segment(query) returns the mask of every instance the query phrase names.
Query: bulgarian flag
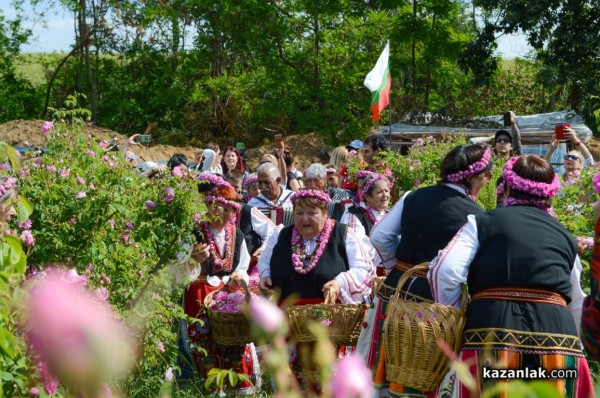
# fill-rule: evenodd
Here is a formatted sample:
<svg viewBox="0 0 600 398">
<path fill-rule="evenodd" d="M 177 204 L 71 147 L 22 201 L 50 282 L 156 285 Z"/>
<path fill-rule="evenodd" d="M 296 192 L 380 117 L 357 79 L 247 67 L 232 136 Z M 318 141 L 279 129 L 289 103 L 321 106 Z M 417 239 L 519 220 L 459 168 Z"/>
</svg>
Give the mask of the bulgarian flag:
<svg viewBox="0 0 600 398">
<path fill-rule="evenodd" d="M 376 121 L 380 119 L 380 112 L 389 105 L 389 97 L 391 86 L 391 77 L 389 67 L 389 56 L 390 50 L 388 41 L 382 53 L 379 57 L 375 66 L 368 74 L 365 79 L 364 84 L 372 93 L 372 100 L 371 104 L 372 116 L 372 120 Z"/>
</svg>

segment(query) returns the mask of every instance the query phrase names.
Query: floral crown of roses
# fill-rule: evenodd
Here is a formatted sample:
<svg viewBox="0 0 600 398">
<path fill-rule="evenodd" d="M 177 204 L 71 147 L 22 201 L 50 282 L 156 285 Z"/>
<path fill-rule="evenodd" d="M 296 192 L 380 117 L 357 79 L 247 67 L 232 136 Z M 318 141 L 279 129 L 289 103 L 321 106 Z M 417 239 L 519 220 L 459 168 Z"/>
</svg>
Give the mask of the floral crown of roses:
<svg viewBox="0 0 600 398">
<path fill-rule="evenodd" d="M 241 209 L 241 205 L 238 203 L 234 201 L 230 200 L 228 200 L 222 197 L 218 197 L 211 195 L 207 195 L 205 199 L 208 202 L 217 202 L 230 207 L 236 210 L 237 211 Z"/>
<path fill-rule="evenodd" d="M 249 186 L 254 184 L 257 183 L 257 176 L 255 175 L 256 176 L 251 176 L 247 178 L 246 179 L 243 183 L 243 189 L 247 190 L 247 189 Z"/>
<path fill-rule="evenodd" d="M 371 175 L 367 177 L 366 181 L 362 187 L 361 192 L 361 197 L 364 197 L 372 188 L 377 181 L 386 180 L 389 184 L 389 180 L 384 176 L 377 173 L 371 173 Z"/>
<path fill-rule="evenodd" d="M 374 174 L 376 174 L 371 171 L 367 170 L 361 170 L 356 173 L 356 179 L 363 179 L 368 177 Z"/>
<path fill-rule="evenodd" d="M 480 160 L 469 165 L 466 170 L 459 171 L 455 173 L 449 174 L 446 177 L 447 180 L 454 183 L 458 182 L 471 176 L 477 174 L 481 172 L 487 168 L 491 160 L 491 152 L 490 147 L 486 147 L 486 148 Z"/>
<path fill-rule="evenodd" d="M 332 167 L 330 167 L 326 169 L 326 173 L 328 174 L 332 174 L 336 173 L 336 169 Z"/>
<path fill-rule="evenodd" d="M 331 199 L 327 193 L 320 191 L 309 189 L 301 190 L 296 192 L 292 195 L 290 199 L 293 204 L 299 199 L 309 197 L 315 198 L 322 201 L 326 203 L 330 203 Z"/>
<path fill-rule="evenodd" d="M 213 174 L 209 173 L 201 173 L 196 177 L 198 181 L 199 179 L 198 186 L 198 190 L 202 193 L 207 192 L 211 190 L 216 186 L 226 186 L 231 188 L 235 190 L 231 184 L 223 179 L 223 178 Z"/>
<path fill-rule="evenodd" d="M 496 193 L 497 197 L 500 197 L 504 195 L 504 190 L 505 186 L 504 182 L 502 182 L 498 184 L 496 188 Z"/>
<path fill-rule="evenodd" d="M 524 178 L 518 175 L 513 169 L 514 165 L 520 157 L 511 157 L 506 163 L 503 171 L 503 175 L 505 182 L 511 189 L 539 197 L 548 198 L 554 196 L 560 188 L 559 176 L 555 174 L 552 182 L 550 183 L 539 182 Z"/>
</svg>

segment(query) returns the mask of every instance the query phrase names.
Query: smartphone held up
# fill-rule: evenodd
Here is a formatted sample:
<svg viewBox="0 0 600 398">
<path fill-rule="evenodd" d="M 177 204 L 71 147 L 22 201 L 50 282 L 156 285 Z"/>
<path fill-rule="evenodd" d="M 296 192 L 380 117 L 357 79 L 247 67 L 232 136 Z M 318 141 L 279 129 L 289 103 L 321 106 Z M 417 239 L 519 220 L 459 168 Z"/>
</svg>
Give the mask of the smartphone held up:
<svg viewBox="0 0 600 398">
<path fill-rule="evenodd" d="M 565 139 L 564 133 L 565 129 L 565 128 L 569 128 L 571 127 L 570 123 L 563 123 L 565 124 L 561 124 L 555 125 L 555 136 L 558 141 L 564 141 Z"/>
</svg>

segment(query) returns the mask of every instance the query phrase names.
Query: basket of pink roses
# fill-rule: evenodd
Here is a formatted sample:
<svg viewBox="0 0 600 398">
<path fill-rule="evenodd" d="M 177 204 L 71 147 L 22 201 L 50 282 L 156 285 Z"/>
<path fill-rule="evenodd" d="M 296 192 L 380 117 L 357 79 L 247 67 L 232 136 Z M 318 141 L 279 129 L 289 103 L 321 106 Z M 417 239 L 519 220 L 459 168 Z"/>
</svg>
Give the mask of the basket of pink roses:
<svg viewBox="0 0 600 398">
<path fill-rule="evenodd" d="M 213 338 L 218 344 L 230 346 L 233 345 L 243 345 L 251 342 L 249 318 L 243 308 L 253 297 L 257 295 L 257 291 L 253 288 L 249 288 L 244 280 L 239 280 L 243 289 L 233 289 L 229 284 L 207 295 L 204 301 L 211 329 L 211 334 Z"/>
</svg>

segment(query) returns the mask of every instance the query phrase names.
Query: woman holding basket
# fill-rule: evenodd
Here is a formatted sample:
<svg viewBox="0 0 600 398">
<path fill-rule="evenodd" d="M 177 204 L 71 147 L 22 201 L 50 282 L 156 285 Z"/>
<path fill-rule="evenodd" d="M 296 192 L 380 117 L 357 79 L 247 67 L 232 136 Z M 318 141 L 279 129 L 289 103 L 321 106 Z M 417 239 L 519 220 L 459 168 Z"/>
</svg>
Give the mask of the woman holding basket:
<svg viewBox="0 0 600 398">
<path fill-rule="evenodd" d="M 552 198 L 560 189 L 560 180 L 549 163 L 534 154 L 508 159 L 503 174 L 508 195 L 502 207 L 483 214 L 471 215 L 446 248 L 432 261 L 428 276 L 436 302 L 448 305 L 459 305 L 462 283 L 467 283 L 471 299 L 468 305 L 460 360 L 468 363 L 476 385 L 470 390 L 466 388 L 467 383 L 460 383 L 455 387 L 454 394 L 461 397 L 479 397 L 483 388 L 495 388 L 498 395 L 511 394 L 508 385 L 492 375 L 498 369 L 527 372 L 531 378 L 543 378 L 543 374 L 554 379 L 549 381 L 562 397 L 593 397 L 594 393 L 591 377 L 578 334 L 584 295 L 579 283 L 582 267 L 577 253 L 578 243 L 552 215 L 551 204 Z M 493 376 L 485 379 L 486 373 Z"/>
<path fill-rule="evenodd" d="M 191 260 L 182 262 L 188 279 L 192 281 L 185 291 L 183 301 L 183 307 L 186 315 L 203 320 L 192 324 L 182 322 L 180 330 L 180 349 L 186 362 L 181 364 L 182 374 L 178 381 L 182 382 L 205 379 L 211 368 L 230 369 L 249 375 L 251 383 L 245 381 L 235 385 L 235 393 L 240 394 L 252 394 L 254 390 L 253 385 L 258 389 L 260 384 L 260 370 L 254 345 L 225 346 L 217 344 L 211 337 L 211 329 L 204 302 L 207 295 L 228 285 L 229 291 L 240 290 L 241 279 L 248 283 L 249 277 L 247 272 L 250 259 L 243 232 L 235 226 L 236 215 L 240 208 L 239 197 L 232 186 L 224 182 L 212 189 L 205 199 L 207 206 L 207 220 L 201 222 L 195 233 L 197 242 L 191 252 Z"/>
<path fill-rule="evenodd" d="M 442 161 L 440 174 L 441 180 L 438 185 L 422 188 L 406 193 L 385 217 L 374 226 L 371 235 L 371 241 L 382 257 L 386 266 L 390 271 L 384 283 L 378 292 L 369 310 L 357 346 L 357 352 L 365 359 L 368 366 L 372 369 L 375 388 L 375 397 L 412 394 L 433 396 L 435 392 L 422 392 L 410 387 L 388 382 L 386 378 L 385 359 L 382 330 L 390 297 L 394 294 L 397 288 L 401 289 L 402 296 L 416 300 L 433 302 L 425 272 L 419 272 L 403 286 L 397 285 L 404 272 L 419 264 L 431 261 L 448 242 L 466 221 L 469 214 L 478 214 L 484 211 L 474 200 L 491 176 L 492 161 L 490 148 L 482 144 L 460 146 L 450 151 Z"/>
<path fill-rule="evenodd" d="M 294 211 L 294 224 L 288 227 L 278 226 L 272 234 L 264 251 L 259 260 L 258 266 L 261 279 L 258 287 L 268 296 L 276 288 L 281 292 L 280 300 L 295 299 L 294 304 L 300 305 L 322 303 L 327 296 L 333 301 L 337 299 L 343 303 L 362 303 L 370 293 L 370 280 L 374 273 L 374 268 L 366 249 L 351 229 L 345 225 L 328 218 L 327 204 L 331 202 L 330 196 L 321 191 L 311 190 L 300 190 L 293 194 L 291 199 Z M 292 356 L 292 365 L 298 370 L 297 362 Z"/>
</svg>

